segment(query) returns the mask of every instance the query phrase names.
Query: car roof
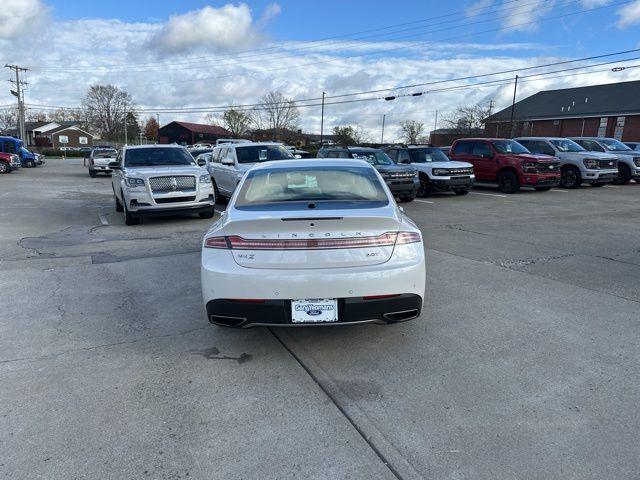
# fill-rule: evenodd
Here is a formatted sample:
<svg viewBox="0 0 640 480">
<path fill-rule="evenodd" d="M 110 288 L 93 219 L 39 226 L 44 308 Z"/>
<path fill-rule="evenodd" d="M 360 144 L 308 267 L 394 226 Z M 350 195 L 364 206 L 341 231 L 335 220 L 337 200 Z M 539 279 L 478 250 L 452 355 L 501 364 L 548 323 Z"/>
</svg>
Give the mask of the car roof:
<svg viewBox="0 0 640 480">
<path fill-rule="evenodd" d="M 520 140 L 518 139 L 525 140 L 564 140 L 569 139 L 571 138 L 563 137 L 518 137 L 513 140 Z"/>
<path fill-rule="evenodd" d="M 313 159 L 302 159 L 278 160 L 260 163 L 253 167 L 252 170 L 259 169 L 291 169 L 309 167 L 358 167 L 373 168 L 369 163 L 363 160 L 353 159 L 335 159 L 315 158 Z"/>
<path fill-rule="evenodd" d="M 123 147 L 124 149 L 129 150 L 147 149 L 154 148 L 176 148 L 185 149 L 185 147 L 180 145 L 174 144 L 151 144 L 147 145 L 127 145 Z"/>
<path fill-rule="evenodd" d="M 214 148 L 239 148 L 253 146 L 283 146 L 283 144 L 278 142 L 252 142 L 246 141 L 248 142 L 228 143 L 222 143 L 215 146 Z"/>
</svg>

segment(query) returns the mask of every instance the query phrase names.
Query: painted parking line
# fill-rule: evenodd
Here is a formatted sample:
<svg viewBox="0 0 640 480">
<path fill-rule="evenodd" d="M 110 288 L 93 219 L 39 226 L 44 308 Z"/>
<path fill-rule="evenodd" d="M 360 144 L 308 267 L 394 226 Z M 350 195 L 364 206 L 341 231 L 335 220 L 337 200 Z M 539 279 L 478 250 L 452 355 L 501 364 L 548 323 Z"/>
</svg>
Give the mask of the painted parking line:
<svg viewBox="0 0 640 480">
<path fill-rule="evenodd" d="M 496 197 L 505 198 L 509 197 L 507 195 L 495 194 L 488 193 L 474 192 L 469 192 L 470 194 L 479 195 L 489 196 Z"/>
<path fill-rule="evenodd" d="M 570 192 L 567 190 L 556 189 L 558 188 L 550 190 L 553 192 L 568 193 Z"/>
<path fill-rule="evenodd" d="M 429 204 L 433 204 L 436 202 L 424 200 L 418 199 L 414 199 L 415 202 L 425 203 Z"/>
<path fill-rule="evenodd" d="M 214 209 L 216 210 L 214 211 L 220 215 L 221 215 L 225 212 L 222 210 Z"/>
<path fill-rule="evenodd" d="M 100 220 L 102 225 L 109 225 L 108 221 L 105 215 L 104 214 L 100 214 L 99 217 Z"/>
<path fill-rule="evenodd" d="M 605 188 L 620 188 L 619 186 L 609 185 L 604 185 Z"/>
</svg>

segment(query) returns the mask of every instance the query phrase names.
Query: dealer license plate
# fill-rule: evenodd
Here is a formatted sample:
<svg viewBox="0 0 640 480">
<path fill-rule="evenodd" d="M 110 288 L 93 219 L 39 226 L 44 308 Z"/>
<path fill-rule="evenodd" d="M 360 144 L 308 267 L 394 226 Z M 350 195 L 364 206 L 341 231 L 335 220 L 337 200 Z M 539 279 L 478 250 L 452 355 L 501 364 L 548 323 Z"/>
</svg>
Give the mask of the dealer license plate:
<svg viewBox="0 0 640 480">
<path fill-rule="evenodd" d="M 338 322 L 338 308 L 336 299 L 300 299 L 291 301 L 292 313 L 292 323 L 313 323 Z"/>
</svg>

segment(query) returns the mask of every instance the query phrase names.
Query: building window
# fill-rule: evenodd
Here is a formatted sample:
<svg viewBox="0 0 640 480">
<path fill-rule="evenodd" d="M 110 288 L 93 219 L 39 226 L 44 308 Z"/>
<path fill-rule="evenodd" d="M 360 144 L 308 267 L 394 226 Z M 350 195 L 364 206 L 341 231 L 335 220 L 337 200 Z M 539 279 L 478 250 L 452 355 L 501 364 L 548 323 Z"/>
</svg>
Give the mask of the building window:
<svg viewBox="0 0 640 480">
<path fill-rule="evenodd" d="M 83 145 L 87 145 L 88 143 L 88 138 L 84 136 L 80 136 L 79 139 L 79 144 Z"/>
<path fill-rule="evenodd" d="M 598 137 L 605 137 L 606 135 L 606 131 L 608 122 L 608 118 L 607 117 L 603 117 L 600 119 L 600 123 L 598 131 Z"/>
<path fill-rule="evenodd" d="M 68 136 L 64 135 L 59 135 L 58 139 L 60 144 L 65 144 L 69 143 L 69 141 Z"/>
<path fill-rule="evenodd" d="M 621 140 L 623 135 L 626 118 L 627 117 L 617 117 L 616 126 L 614 134 L 614 138 L 620 140 Z"/>
</svg>

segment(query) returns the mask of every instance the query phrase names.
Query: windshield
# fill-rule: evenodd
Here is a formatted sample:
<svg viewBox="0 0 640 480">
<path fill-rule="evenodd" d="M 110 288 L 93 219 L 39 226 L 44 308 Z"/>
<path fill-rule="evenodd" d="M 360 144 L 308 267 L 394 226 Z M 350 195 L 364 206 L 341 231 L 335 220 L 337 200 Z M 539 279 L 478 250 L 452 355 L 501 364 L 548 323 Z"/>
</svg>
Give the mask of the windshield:
<svg viewBox="0 0 640 480">
<path fill-rule="evenodd" d="M 353 149 L 349 151 L 354 159 L 358 159 L 365 160 L 372 165 L 393 165 L 394 163 L 390 157 L 387 154 L 380 150 L 353 150 Z"/>
<path fill-rule="evenodd" d="M 500 140 L 491 142 L 494 147 L 498 153 L 505 154 L 527 154 L 532 153 L 523 146 L 517 142 L 512 140 Z"/>
<path fill-rule="evenodd" d="M 619 141 L 615 139 L 603 139 L 599 141 L 604 145 L 607 150 L 612 151 L 631 151 L 631 148 Z"/>
<path fill-rule="evenodd" d="M 293 169 L 271 169 L 251 171 L 243 183 L 235 203 L 235 207 L 253 206 L 286 202 L 349 201 L 382 202 L 386 204 L 388 200 L 385 192 L 373 169 L 366 167 L 304 167 Z"/>
<path fill-rule="evenodd" d="M 187 166 L 195 164 L 193 157 L 183 148 L 169 148 L 154 147 L 150 148 L 140 148 L 127 150 L 125 154 L 125 167 L 141 167 L 158 166 L 181 165 Z"/>
<path fill-rule="evenodd" d="M 256 163 L 277 160 L 291 159 L 296 158 L 286 149 L 279 145 L 255 145 L 251 146 L 236 147 L 236 152 L 238 163 Z"/>
<path fill-rule="evenodd" d="M 560 152 L 582 152 L 587 151 L 583 147 L 571 140 L 567 139 L 549 140 Z"/>
<path fill-rule="evenodd" d="M 409 148 L 409 153 L 412 163 L 442 162 L 447 162 L 451 160 L 438 148 Z"/>
<path fill-rule="evenodd" d="M 31 153 L 24 147 L 20 147 L 20 151 L 22 155 L 26 155 Z"/>
</svg>

